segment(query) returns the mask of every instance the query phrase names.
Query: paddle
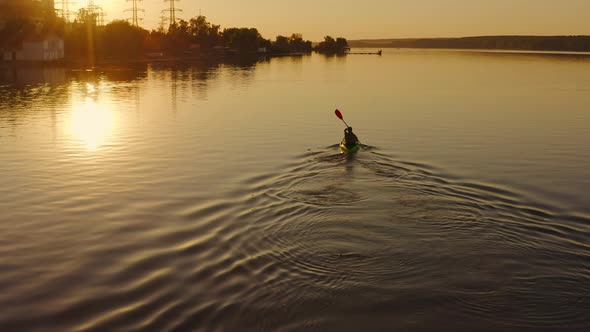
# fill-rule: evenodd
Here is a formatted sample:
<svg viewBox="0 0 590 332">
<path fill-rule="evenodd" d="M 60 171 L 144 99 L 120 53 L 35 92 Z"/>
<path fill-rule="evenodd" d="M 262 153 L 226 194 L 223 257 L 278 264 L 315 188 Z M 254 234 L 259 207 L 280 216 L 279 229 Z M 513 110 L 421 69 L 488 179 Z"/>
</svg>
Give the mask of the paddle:
<svg viewBox="0 0 590 332">
<path fill-rule="evenodd" d="M 345 121 L 343 118 L 343 116 L 341 112 L 337 109 L 335 111 L 336 116 L 343 121 L 347 128 L 350 127 Z"/>
</svg>

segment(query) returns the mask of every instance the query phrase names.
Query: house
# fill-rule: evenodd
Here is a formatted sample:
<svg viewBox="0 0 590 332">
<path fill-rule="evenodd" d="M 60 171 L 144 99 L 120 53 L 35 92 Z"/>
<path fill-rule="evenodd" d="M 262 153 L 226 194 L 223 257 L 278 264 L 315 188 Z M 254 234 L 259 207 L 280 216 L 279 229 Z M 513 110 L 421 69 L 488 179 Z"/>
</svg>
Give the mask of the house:
<svg viewBox="0 0 590 332">
<path fill-rule="evenodd" d="M 14 47 L 3 52 L 3 60 L 7 62 L 14 61 L 42 61 L 40 62 L 60 60 L 64 58 L 64 43 L 63 38 L 52 35 L 42 36 L 38 36 L 26 39 L 22 41 L 21 47 Z"/>
</svg>

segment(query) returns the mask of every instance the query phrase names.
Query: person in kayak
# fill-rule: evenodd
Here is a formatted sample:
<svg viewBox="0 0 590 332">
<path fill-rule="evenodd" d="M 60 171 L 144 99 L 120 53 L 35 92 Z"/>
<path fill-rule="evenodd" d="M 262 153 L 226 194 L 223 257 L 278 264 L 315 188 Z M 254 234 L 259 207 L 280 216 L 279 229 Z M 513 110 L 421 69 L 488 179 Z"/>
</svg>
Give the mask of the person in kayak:
<svg viewBox="0 0 590 332">
<path fill-rule="evenodd" d="M 359 143 L 359 141 L 357 137 L 353 132 L 353 128 L 351 127 L 347 127 L 344 131 L 345 136 L 344 139 L 346 147 L 352 147 Z"/>
</svg>

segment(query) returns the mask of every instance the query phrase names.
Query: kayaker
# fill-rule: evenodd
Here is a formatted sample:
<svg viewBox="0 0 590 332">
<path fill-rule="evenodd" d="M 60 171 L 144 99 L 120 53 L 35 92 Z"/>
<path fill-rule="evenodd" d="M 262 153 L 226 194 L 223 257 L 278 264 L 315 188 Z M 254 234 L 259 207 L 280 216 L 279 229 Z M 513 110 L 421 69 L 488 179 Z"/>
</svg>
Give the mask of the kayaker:
<svg viewBox="0 0 590 332">
<path fill-rule="evenodd" d="M 346 147 L 351 147 L 355 146 L 358 142 L 358 138 L 357 137 L 353 132 L 353 128 L 351 127 L 347 127 L 344 131 L 345 135 L 344 139 Z"/>
</svg>

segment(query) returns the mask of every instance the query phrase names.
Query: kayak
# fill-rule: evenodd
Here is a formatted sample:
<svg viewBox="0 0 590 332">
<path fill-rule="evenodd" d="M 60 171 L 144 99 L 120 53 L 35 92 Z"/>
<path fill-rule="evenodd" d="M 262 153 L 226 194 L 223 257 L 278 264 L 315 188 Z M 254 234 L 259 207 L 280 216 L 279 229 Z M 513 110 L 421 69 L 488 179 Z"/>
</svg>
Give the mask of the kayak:
<svg viewBox="0 0 590 332">
<path fill-rule="evenodd" d="M 345 144 L 344 140 L 340 143 L 339 147 L 342 153 L 346 153 L 351 154 L 357 153 L 360 149 L 361 148 L 361 144 L 359 143 L 358 143 L 351 147 L 347 147 Z"/>
</svg>

